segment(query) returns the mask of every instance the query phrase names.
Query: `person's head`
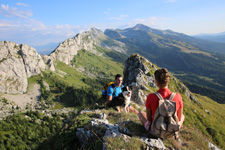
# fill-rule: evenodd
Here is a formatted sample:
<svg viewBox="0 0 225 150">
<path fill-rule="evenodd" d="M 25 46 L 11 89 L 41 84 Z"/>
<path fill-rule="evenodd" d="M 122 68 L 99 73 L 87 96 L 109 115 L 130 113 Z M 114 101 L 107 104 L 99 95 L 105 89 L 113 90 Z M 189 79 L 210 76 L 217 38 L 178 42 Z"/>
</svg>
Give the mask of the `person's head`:
<svg viewBox="0 0 225 150">
<path fill-rule="evenodd" d="M 161 88 L 164 87 L 168 86 L 168 84 L 170 80 L 170 75 L 167 69 L 166 68 L 162 68 L 157 70 L 156 70 L 154 74 L 156 82 L 156 85 Z"/>
<path fill-rule="evenodd" d="M 122 75 L 118 74 L 115 76 L 115 84 L 117 87 L 121 85 L 123 80 Z"/>
</svg>

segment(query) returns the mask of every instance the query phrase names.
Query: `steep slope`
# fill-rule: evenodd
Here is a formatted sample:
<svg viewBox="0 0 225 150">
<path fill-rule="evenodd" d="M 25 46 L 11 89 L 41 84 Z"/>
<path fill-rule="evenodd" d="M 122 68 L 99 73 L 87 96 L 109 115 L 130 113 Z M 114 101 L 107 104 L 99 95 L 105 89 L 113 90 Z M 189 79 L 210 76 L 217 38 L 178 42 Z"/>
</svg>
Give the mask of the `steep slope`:
<svg viewBox="0 0 225 150">
<path fill-rule="evenodd" d="M 132 53 L 136 52 L 144 56 L 160 66 L 165 67 L 174 72 L 179 79 L 186 83 L 190 82 L 195 85 L 192 89 L 193 91 L 197 91 L 198 87 L 202 86 L 200 93 L 205 89 L 202 87 L 206 87 L 208 91 L 212 89 L 216 93 L 216 91 L 221 91 L 216 95 L 221 95 L 218 97 L 212 97 L 213 94 L 207 95 L 213 98 L 220 103 L 224 103 L 225 94 L 223 90 L 225 83 L 225 79 L 223 75 L 225 72 L 225 68 L 224 64 L 225 60 L 225 55 L 219 54 L 215 54 L 208 52 L 202 50 L 194 45 L 191 41 L 195 41 L 195 39 L 186 35 L 178 33 L 168 30 L 156 30 L 140 24 L 139 24 L 134 27 L 122 30 L 106 30 L 105 33 L 108 36 L 114 39 L 122 42 L 126 44 L 129 48 L 128 53 Z M 204 43 L 207 45 L 207 42 Z M 211 89 L 208 89 L 209 86 Z"/>
<path fill-rule="evenodd" d="M 127 49 L 125 44 L 118 41 L 116 41 L 105 36 L 103 32 L 97 29 L 93 28 L 88 31 L 77 35 L 76 36 L 61 43 L 50 55 L 51 59 L 56 60 L 58 60 L 66 64 L 70 64 L 70 61 L 73 59 L 74 55 L 77 55 L 77 52 L 82 49 L 88 50 L 88 51 L 98 55 L 102 55 L 101 53 L 97 51 L 95 45 L 97 45 L 104 48 L 109 49 L 122 53 L 126 53 Z"/>
</svg>

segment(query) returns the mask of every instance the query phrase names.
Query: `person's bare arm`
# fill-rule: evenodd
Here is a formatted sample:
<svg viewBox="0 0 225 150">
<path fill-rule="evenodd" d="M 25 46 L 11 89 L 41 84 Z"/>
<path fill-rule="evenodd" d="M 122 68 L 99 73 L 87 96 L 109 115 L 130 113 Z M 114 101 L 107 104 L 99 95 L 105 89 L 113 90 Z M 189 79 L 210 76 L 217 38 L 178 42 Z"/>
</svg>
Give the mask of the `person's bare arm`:
<svg viewBox="0 0 225 150">
<path fill-rule="evenodd" d="M 183 114 L 183 108 L 181 108 L 178 110 L 178 114 L 177 115 L 179 119 L 178 126 L 179 124 L 181 128 L 183 123 L 183 122 L 185 118 L 185 116 Z"/>
<path fill-rule="evenodd" d="M 112 101 L 112 96 L 107 95 L 107 102 L 108 102 Z"/>
</svg>

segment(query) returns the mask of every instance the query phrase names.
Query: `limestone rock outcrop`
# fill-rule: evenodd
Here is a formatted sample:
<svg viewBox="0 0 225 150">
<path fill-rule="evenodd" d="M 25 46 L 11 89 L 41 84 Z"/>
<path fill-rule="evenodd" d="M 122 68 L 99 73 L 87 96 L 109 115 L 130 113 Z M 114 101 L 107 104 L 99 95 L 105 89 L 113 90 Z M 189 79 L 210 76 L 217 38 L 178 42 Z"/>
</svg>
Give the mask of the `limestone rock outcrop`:
<svg viewBox="0 0 225 150">
<path fill-rule="evenodd" d="M 131 99 L 135 102 L 143 105 L 146 98 L 146 96 L 143 91 L 149 91 L 149 89 L 147 87 L 151 86 L 150 87 L 156 88 L 155 82 L 154 81 L 154 77 L 152 74 L 156 69 L 156 67 L 150 62 L 145 58 L 141 56 L 138 54 L 133 54 L 126 60 L 125 64 L 125 68 L 123 73 L 124 75 L 124 84 L 128 86 L 132 86 L 132 95 Z"/>
<path fill-rule="evenodd" d="M 55 60 L 51 59 L 51 57 L 46 55 L 42 55 L 42 58 L 46 65 L 47 64 L 49 67 L 50 71 L 53 71 L 54 73 L 55 69 L 54 61 Z"/>
<path fill-rule="evenodd" d="M 101 53 L 97 51 L 95 45 L 99 45 L 98 46 L 110 49 L 120 52 L 125 53 L 126 49 L 127 51 L 125 44 L 121 43 L 121 42 L 110 39 L 101 31 L 95 28 L 93 28 L 88 31 L 80 34 L 78 34 L 74 37 L 66 40 L 60 44 L 59 45 L 50 55 L 51 58 L 54 62 L 54 60 L 58 60 L 66 64 L 70 64 L 70 62 L 77 53 L 79 50 L 84 49 L 88 50 L 88 51 L 98 55 L 102 55 Z"/>
<path fill-rule="evenodd" d="M 23 59 L 24 64 L 27 76 L 27 78 L 32 77 L 30 76 L 36 75 L 41 73 L 41 70 L 46 70 L 47 68 L 44 62 L 41 57 L 34 48 L 24 44 L 21 44 L 21 50 L 19 52 Z"/>
<path fill-rule="evenodd" d="M 23 60 L 20 54 L 18 53 L 20 49 L 19 45 L 16 44 L 18 43 L 3 41 L 1 41 L 0 44 L 0 92 L 5 93 L 22 93 L 26 92 L 27 84 L 27 78 L 25 68 L 25 64 L 24 66 Z"/>
<path fill-rule="evenodd" d="M 149 60 L 138 54 L 132 54 L 126 61 L 123 73 L 124 75 L 124 80 L 123 78 L 124 85 L 128 86 L 132 86 L 132 93 L 131 100 L 139 104 L 144 105 L 147 97 L 146 97 L 145 93 L 149 94 L 149 93 L 153 92 L 153 91 L 148 90 L 152 88 L 148 88 L 150 87 L 157 89 L 155 82 L 154 77 L 154 73 L 157 68 L 156 66 L 152 64 Z M 171 78 L 180 88 L 180 92 L 184 91 L 186 96 L 191 100 L 196 103 L 201 107 L 203 108 L 204 107 L 202 103 L 196 99 L 194 95 L 189 91 L 189 89 L 180 82 L 178 82 L 176 78 L 172 76 Z"/>
<path fill-rule="evenodd" d="M 35 49 L 29 46 L 22 44 L 23 45 L 18 45 L 18 44 L 14 42 L 4 41 L 0 41 L 0 92 L 3 93 L 25 93 L 28 85 L 27 78 L 31 77 L 31 76 L 39 74 L 41 71 L 46 69 L 46 66 L 43 61 L 41 57 L 36 51 Z"/>
<path fill-rule="evenodd" d="M 106 138 L 111 138 L 120 137 L 121 139 L 122 140 L 126 142 L 130 142 L 131 136 L 130 132 L 127 128 L 122 125 L 126 124 L 128 125 L 132 122 L 128 121 L 124 121 L 113 124 L 109 123 L 106 116 L 103 120 L 102 117 L 107 115 L 103 113 L 100 113 L 100 115 L 98 115 L 99 112 L 95 110 L 96 114 L 96 115 L 94 116 L 98 118 L 92 118 L 89 122 L 89 127 L 91 129 L 84 128 L 77 128 L 76 135 L 78 139 L 81 146 L 82 147 L 84 147 L 88 145 L 91 139 L 95 139 L 96 137 L 90 129 L 94 130 L 92 129 L 96 128 L 95 133 L 101 133 L 104 135 L 103 138 L 103 150 L 107 150 L 108 149 L 107 145 L 105 141 Z M 146 147 L 149 149 L 167 149 L 161 139 L 152 139 L 144 137 L 139 137 L 139 140 L 144 144 L 146 144 Z M 94 112 L 90 110 L 87 111 L 83 110 L 81 114 L 83 113 L 90 112 Z"/>
</svg>

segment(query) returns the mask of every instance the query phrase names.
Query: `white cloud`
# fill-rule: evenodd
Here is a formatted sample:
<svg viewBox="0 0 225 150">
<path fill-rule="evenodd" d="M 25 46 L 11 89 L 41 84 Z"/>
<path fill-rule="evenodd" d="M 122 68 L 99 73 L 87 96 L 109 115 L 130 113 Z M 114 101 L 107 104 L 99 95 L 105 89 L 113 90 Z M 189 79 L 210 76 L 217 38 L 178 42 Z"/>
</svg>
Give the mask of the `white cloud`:
<svg viewBox="0 0 225 150">
<path fill-rule="evenodd" d="M 122 18 L 128 17 L 128 15 L 120 15 L 121 19 Z"/>
<path fill-rule="evenodd" d="M 125 20 L 123 19 L 129 16 L 127 15 L 120 15 L 120 17 L 112 17 L 109 19 L 114 20 Z"/>
<path fill-rule="evenodd" d="M 1 4 L 0 13 L 2 15 L 6 17 L 15 17 L 24 18 L 28 18 L 33 16 L 32 10 L 22 11 L 21 11 L 14 7 L 10 7 L 7 5 Z"/>
<path fill-rule="evenodd" d="M 16 3 L 16 5 L 21 6 L 28 7 L 30 5 L 23 3 Z"/>
<path fill-rule="evenodd" d="M 104 10 L 104 14 L 110 14 L 111 8 L 108 8 L 105 12 Z"/>
<path fill-rule="evenodd" d="M 168 18 L 160 18 L 154 17 L 150 17 L 148 18 L 142 18 L 136 19 L 133 21 L 137 24 L 138 23 L 144 24 L 150 26 L 163 26 L 164 25 L 166 20 L 168 20 Z"/>
<path fill-rule="evenodd" d="M 17 19 L 19 20 L 8 21 L 10 20 L 0 20 L 0 41 L 9 40 L 9 41 L 13 41 L 19 43 L 24 43 L 30 45 L 37 45 L 46 44 L 50 42 L 61 42 L 70 37 L 75 36 L 78 31 L 82 30 L 86 31 L 90 28 L 74 25 L 70 25 L 66 24 L 60 25 L 55 25 L 47 26 L 41 22 L 33 19 L 29 19 L 21 20 Z"/>
<path fill-rule="evenodd" d="M 9 21 L 5 20 L 0 20 L 0 28 L 14 27 L 18 25 L 13 24 L 12 25 Z"/>
<path fill-rule="evenodd" d="M 129 28 L 135 26 L 135 25 L 140 23 L 151 27 L 158 28 L 165 28 L 165 27 L 167 24 L 167 20 L 169 20 L 169 18 L 162 18 L 154 17 L 150 17 L 148 18 L 139 18 L 128 21 L 130 22 L 123 23 L 125 22 L 119 22 L 121 21 L 115 22 L 107 25 L 106 24 L 104 29 L 111 28 L 118 28 L 122 29 Z"/>
</svg>

